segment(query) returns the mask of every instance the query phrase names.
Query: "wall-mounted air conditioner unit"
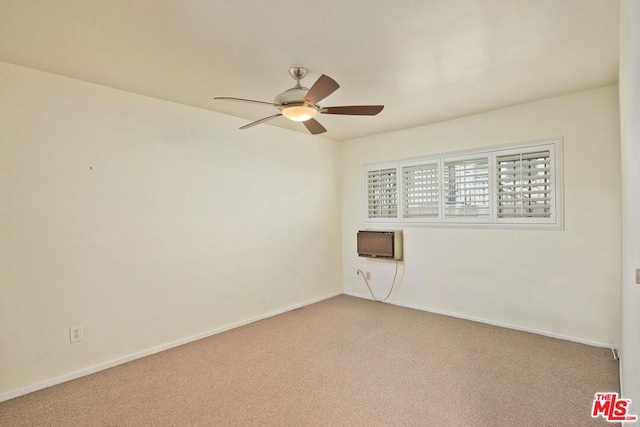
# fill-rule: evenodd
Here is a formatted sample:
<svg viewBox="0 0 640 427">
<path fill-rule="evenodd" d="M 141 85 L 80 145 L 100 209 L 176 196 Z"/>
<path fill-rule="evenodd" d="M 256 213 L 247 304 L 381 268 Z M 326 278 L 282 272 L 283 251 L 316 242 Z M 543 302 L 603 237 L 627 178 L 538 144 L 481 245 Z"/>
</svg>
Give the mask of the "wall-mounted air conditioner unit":
<svg viewBox="0 0 640 427">
<path fill-rule="evenodd" d="M 374 231 L 362 230 L 357 233 L 357 251 L 359 256 L 363 257 L 380 258 L 385 259 L 402 260 L 403 255 L 402 244 L 402 231 Z"/>
</svg>

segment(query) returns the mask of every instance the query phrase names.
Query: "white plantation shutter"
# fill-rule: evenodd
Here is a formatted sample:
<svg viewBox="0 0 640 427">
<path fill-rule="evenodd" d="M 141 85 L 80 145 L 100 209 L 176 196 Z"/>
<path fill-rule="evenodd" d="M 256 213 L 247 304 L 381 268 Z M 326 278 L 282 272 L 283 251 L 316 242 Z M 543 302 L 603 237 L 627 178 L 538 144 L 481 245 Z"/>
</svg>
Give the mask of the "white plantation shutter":
<svg viewBox="0 0 640 427">
<path fill-rule="evenodd" d="M 405 226 L 503 228 L 563 229 L 563 208 L 562 137 L 547 139 L 454 153 L 436 154 L 415 158 L 383 162 L 364 166 L 365 220 L 373 225 L 390 224 L 401 224 Z"/>
<path fill-rule="evenodd" d="M 438 217 L 440 208 L 439 179 L 438 162 L 425 164 L 406 166 L 402 166 L 403 182 L 403 218 L 415 218 Z"/>
<path fill-rule="evenodd" d="M 497 200 L 497 218 L 550 218 L 552 210 L 552 179 L 551 154 L 549 150 L 527 152 L 496 156 Z"/>
<path fill-rule="evenodd" d="M 488 218 L 490 213 L 489 165 L 488 157 L 480 157 L 480 158 L 444 161 L 445 181 L 445 218 Z"/>
<path fill-rule="evenodd" d="M 367 170 L 367 215 L 369 219 L 378 218 L 397 218 L 398 214 L 397 201 L 397 168 L 385 168 L 387 169 Z"/>
</svg>

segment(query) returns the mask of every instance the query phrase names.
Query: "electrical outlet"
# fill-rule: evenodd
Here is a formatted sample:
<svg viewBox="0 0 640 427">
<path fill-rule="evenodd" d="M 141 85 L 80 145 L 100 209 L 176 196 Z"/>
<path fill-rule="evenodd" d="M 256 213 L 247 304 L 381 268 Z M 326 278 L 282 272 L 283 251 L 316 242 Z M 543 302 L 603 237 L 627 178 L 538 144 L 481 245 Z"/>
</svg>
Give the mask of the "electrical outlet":
<svg viewBox="0 0 640 427">
<path fill-rule="evenodd" d="M 368 270 L 365 274 L 365 276 L 367 280 L 371 280 L 371 272 L 369 271 Z"/>
<path fill-rule="evenodd" d="M 81 326 L 75 326 L 70 328 L 69 329 L 70 339 L 70 343 L 73 343 L 78 342 L 83 340 L 83 327 Z"/>
<path fill-rule="evenodd" d="M 640 284 L 640 269 L 636 269 L 636 284 Z"/>
</svg>

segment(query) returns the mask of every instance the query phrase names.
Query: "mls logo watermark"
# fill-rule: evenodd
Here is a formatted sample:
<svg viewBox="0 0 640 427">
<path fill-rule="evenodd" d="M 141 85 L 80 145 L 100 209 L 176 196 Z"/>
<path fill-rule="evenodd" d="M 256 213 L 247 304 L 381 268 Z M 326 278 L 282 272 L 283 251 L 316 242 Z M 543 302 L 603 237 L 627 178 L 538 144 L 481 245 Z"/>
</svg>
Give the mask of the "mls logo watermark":
<svg viewBox="0 0 640 427">
<path fill-rule="evenodd" d="M 618 394 L 611 392 L 607 392 L 603 393 L 596 393 L 593 403 L 592 412 L 591 416 L 594 418 L 601 416 L 609 422 L 620 422 L 622 421 L 633 422 L 637 421 L 637 416 L 627 414 L 628 408 L 631 402 L 631 399 L 619 399 Z"/>
</svg>

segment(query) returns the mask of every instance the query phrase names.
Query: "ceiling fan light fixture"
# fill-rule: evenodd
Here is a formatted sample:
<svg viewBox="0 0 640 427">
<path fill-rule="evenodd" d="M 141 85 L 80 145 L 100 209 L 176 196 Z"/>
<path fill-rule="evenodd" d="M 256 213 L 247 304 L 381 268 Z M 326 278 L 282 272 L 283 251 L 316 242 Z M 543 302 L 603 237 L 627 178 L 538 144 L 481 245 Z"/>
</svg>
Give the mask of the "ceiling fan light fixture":
<svg viewBox="0 0 640 427">
<path fill-rule="evenodd" d="M 300 106 L 293 106 L 287 107 L 282 110 L 282 114 L 287 118 L 293 121 L 299 122 L 303 122 L 313 118 L 318 114 L 318 109 L 312 106 L 298 105 Z"/>
</svg>

